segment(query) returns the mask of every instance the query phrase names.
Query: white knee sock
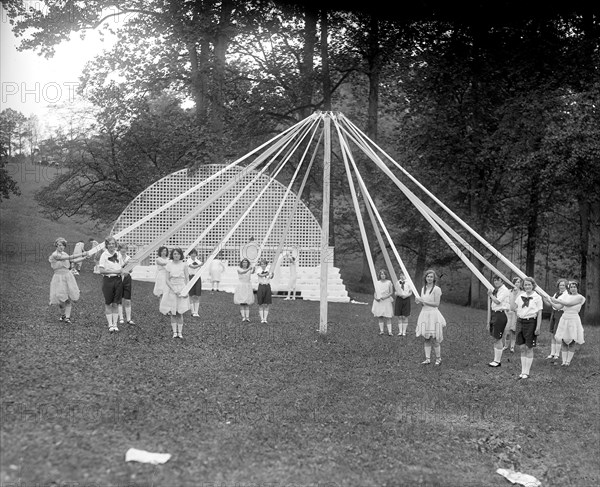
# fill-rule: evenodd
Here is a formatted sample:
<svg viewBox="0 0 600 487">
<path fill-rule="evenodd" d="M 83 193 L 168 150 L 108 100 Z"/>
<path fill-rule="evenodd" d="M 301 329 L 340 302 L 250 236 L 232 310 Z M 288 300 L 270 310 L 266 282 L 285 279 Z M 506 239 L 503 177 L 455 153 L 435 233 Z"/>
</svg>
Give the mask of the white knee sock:
<svg viewBox="0 0 600 487">
<path fill-rule="evenodd" d="M 72 309 L 72 305 L 71 304 L 67 304 L 65 307 L 65 309 L 64 313 L 67 318 L 70 318 L 71 313 Z"/>
<path fill-rule="evenodd" d="M 498 363 L 502 362 L 501 361 L 502 355 L 502 348 L 498 349 L 499 348 L 494 348 L 494 361 Z"/>
<path fill-rule="evenodd" d="M 574 355 L 574 351 L 567 351 L 567 363 L 571 364 L 570 363 Z"/>
<path fill-rule="evenodd" d="M 440 359 L 441 357 L 441 345 L 438 343 L 437 343 L 433 346 L 436 356 L 436 358 Z"/>
<path fill-rule="evenodd" d="M 525 368 L 523 372 L 525 374 L 529 375 L 531 367 L 533 361 L 533 357 L 525 357 Z"/>
<path fill-rule="evenodd" d="M 424 348 L 426 359 L 430 359 L 431 355 L 431 344 L 427 342 L 425 342 Z"/>
<path fill-rule="evenodd" d="M 380 332 L 383 333 L 384 329 L 383 319 L 382 321 L 381 318 L 378 322 Z"/>
<path fill-rule="evenodd" d="M 392 332 L 392 326 L 391 321 L 388 321 L 387 326 L 388 333 L 391 334 Z"/>
<path fill-rule="evenodd" d="M 108 313 L 105 315 L 108 323 L 109 328 L 111 328 L 113 327 L 112 314 L 113 313 Z"/>
</svg>

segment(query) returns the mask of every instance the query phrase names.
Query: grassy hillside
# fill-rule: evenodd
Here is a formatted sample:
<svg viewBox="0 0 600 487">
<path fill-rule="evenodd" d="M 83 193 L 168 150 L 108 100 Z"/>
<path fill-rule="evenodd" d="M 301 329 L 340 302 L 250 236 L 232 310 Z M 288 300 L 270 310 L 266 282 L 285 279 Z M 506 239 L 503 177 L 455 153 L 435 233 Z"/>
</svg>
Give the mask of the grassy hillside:
<svg viewBox="0 0 600 487">
<path fill-rule="evenodd" d="M 55 239 L 60 236 L 66 238 L 69 243 L 70 248 L 81 238 L 87 243 L 88 239 L 93 237 L 99 240 L 104 237 L 104 231 L 109 230 L 105 227 L 98 226 L 73 218 L 64 217 L 57 221 L 52 221 L 42 215 L 40 208 L 34 199 L 35 192 L 48 183 L 62 169 L 48 166 L 34 165 L 27 162 L 18 164 L 9 164 L 7 168 L 8 172 L 17 182 L 21 191 L 21 196 L 11 196 L 8 200 L 4 200 L 0 206 L 0 225 L 2 229 L 0 237 L 1 246 L 0 250 L 4 259 L 13 258 L 31 260 L 35 257 L 47 260 L 48 255 L 53 251 L 52 245 Z"/>
<path fill-rule="evenodd" d="M 50 222 L 39 215 L 30 193 L 43 182 L 23 181 L 23 195 L 2 204 L 3 251 L 2 256 L 0 387 L 2 393 L 0 485 L 189 486 L 413 486 L 476 487 L 509 485 L 495 470 L 500 467 L 513 468 L 535 476 L 546 486 L 588 487 L 600 483 L 598 419 L 600 328 L 586 328 L 586 342 L 569 368 L 551 365 L 546 359 L 550 339 L 545 322 L 529 381 L 517 381 L 520 368 L 518 354 L 507 354 L 499 370 L 485 365 L 493 358 L 491 341 L 485 326 L 485 312 L 443 302 L 441 311 L 448 320 L 441 367 L 421 365 L 424 345 L 413 335 L 418 309 L 414 306 L 407 337 L 379 336 L 367 294 L 355 296 L 369 305 L 333 303 L 329 306 L 329 330 L 325 336 L 318 335 L 319 303 L 275 300 L 266 326 L 258 323 L 256 305 L 251 310 L 252 323 L 242 325 L 230 293 L 203 293 L 199 318 L 185 317 L 184 340 L 172 340 L 167 318 L 159 313 L 151 283 L 134 282 L 133 317 L 137 324 L 110 336 L 105 323 L 99 277 L 87 266 L 77 279 L 83 296 L 74 308 L 72 325 L 58 322 L 58 309 L 48 306 L 48 287 L 52 273 L 47 261 L 50 243 L 60 234 L 71 241 L 103 235 L 73 220 Z M 173 454 L 172 460 L 161 466 L 124 462 L 129 447 Z M 3 245 L 24 243 L 41 249 L 30 254 Z"/>
</svg>

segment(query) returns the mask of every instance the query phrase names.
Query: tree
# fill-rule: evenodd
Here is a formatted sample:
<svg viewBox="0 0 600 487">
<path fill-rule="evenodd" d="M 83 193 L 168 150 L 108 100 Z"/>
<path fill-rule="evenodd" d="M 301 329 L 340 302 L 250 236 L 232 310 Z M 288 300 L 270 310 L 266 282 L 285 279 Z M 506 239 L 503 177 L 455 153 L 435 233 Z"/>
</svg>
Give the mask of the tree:
<svg viewBox="0 0 600 487">
<path fill-rule="evenodd" d="M 12 154 L 12 148 L 14 141 L 14 137 L 20 126 L 25 123 L 26 117 L 19 112 L 12 109 L 5 109 L 0 114 L 0 201 L 10 198 L 10 195 L 13 194 L 17 196 L 21 194 L 17 183 L 6 168 L 6 165 L 14 158 Z"/>
<path fill-rule="evenodd" d="M 236 34 L 236 18 L 252 14 L 253 8 L 261 4 L 239 0 L 157 1 L 130 0 L 118 2 L 106 0 L 95 0 L 87 2 L 56 2 L 30 8 L 19 0 L 6 0 L 3 4 L 14 27 L 15 35 L 34 34 L 22 40 L 21 49 L 36 49 L 48 57 L 53 55 L 55 45 L 68 38 L 72 32 L 81 32 L 84 36 L 87 29 L 101 28 L 112 30 L 119 38 L 112 50 L 104 56 L 105 63 L 115 70 L 128 74 L 127 82 L 133 92 L 150 91 L 154 96 L 163 89 L 180 89 L 190 94 L 198 110 L 196 121 L 204 130 L 212 147 L 205 155 L 221 162 L 223 148 L 228 145 L 225 136 L 225 105 L 226 55 L 230 40 Z M 132 72 L 137 82 L 131 84 Z"/>
<path fill-rule="evenodd" d="M 12 156 L 14 150 L 18 149 L 20 155 L 22 152 L 22 143 L 23 139 L 27 134 L 26 128 L 27 122 L 27 117 L 18 111 L 9 108 L 0 112 L 0 134 L 2 146 L 8 157 Z"/>
<path fill-rule="evenodd" d="M 600 300 L 597 293 L 600 288 L 600 195 L 598 191 L 600 184 L 600 82 L 589 91 L 580 93 L 565 92 L 562 98 L 563 104 L 552 113 L 552 122 L 548 124 L 542 150 L 550 162 L 544 174 L 557 189 L 557 193 L 573 199 L 576 203 L 572 210 L 579 218 L 580 230 L 574 234 L 578 235 L 580 263 L 579 275 L 581 282 L 580 292 L 586 296 L 584 319 L 588 324 L 596 324 L 600 322 Z"/>
<path fill-rule="evenodd" d="M 55 218 L 62 216 L 82 215 L 104 223 L 114 221 L 132 199 L 158 179 L 177 170 L 192 166 L 197 158 L 194 141 L 200 139 L 193 113 L 180 109 L 178 100 L 166 95 L 148 102 L 145 110 L 134 119 L 129 127 L 120 127 L 108 124 L 96 127 L 96 133 L 87 137 L 81 136 L 73 140 L 62 137 L 63 153 L 68 154 L 63 171 L 47 186 L 42 189 L 36 196 L 48 216 Z"/>
</svg>

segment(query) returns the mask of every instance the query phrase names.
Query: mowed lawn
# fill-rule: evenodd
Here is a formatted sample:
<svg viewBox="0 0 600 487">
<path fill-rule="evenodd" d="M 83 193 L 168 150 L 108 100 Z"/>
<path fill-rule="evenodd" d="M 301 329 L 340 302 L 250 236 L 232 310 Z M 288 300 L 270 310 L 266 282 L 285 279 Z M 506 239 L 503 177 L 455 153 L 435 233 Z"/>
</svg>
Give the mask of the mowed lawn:
<svg viewBox="0 0 600 487">
<path fill-rule="evenodd" d="M 507 354 L 500 369 L 486 367 L 494 355 L 485 324 L 485 312 L 443 303 L 441 310 L 448 322 L 442 347 L 443 365 L 423 367 L 423 343 L 413 335 L 418 308 L 414 306 L 407 337 L 379 336 L 376 321 L 370 313 L 370 296 L 355 296 L 369 305 L 330 303 L 328 334 L 318 334 L 319 302 L 275 300 L 266 326 L 259 323 L 256 307 L 251 308 L 253 323 L 242 325 L 230 293 L 203 293 L 199 318 L 185 317 L 184 340 L 172 340 L 168 319 L 160 314 L 151 283 L 134 281 L 133 318 L 138 323 L 110 336 L 104 317 L 99 277 L 87 262 L 78 280 L 83 295 L 74 308 L 72 325 L 58 322 L 58 308 L 48 306 L 48 288 L 52 273 L 47 260 L 53 239 L 64 234 L 70 241 L 90 230 L 70 221 L 50 222 L 35 213 L 30 193 L 37 185 L 23 181 L 24 195 L 2 203 L 3 240 L 1 257 L 2 417 L 1 485 L 156 486 L 417 486 L 510 486 L 495 470 L 510 467 L 537 477 L 544 486 L 593 486 L 600 482 L 598 420 L 600 327 L 585 327 L 586 341 L 569 368 L 553 366 L 543 358 L 548 355 L 550 338 L 545 321 L 529 381 L 517 381 L 520 368 L 518 354 Z M 165 465 L 125 463 L 125 452 L 131 447 L 174 455 Z"/>
</svg>

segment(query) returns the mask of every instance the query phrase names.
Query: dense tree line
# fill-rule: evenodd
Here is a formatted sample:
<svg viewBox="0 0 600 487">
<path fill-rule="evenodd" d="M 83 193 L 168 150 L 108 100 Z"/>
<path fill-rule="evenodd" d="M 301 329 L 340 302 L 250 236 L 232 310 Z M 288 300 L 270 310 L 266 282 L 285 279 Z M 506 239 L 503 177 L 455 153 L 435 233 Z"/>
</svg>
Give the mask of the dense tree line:
<svg viewBox="0 0 600 487">
<path fill-rule="evenodd" d="M 23 47 L 51 55 L 55 45 L 73 32 L 93 28 L 113 30 L 119 39 L 113 48 L 90 63 L 82 74 L 80 90 L 97 108 L 96 124 L 91 134 L 70 141 L 69 170 L 41 193 L 39 199 L 52 214 L 86 214 L 93 218 L 114 219 L 132 198 L 156 179 L 178 169 L 240 156 L 282 129 L 318 110 L 341 111 L 460 216 L 531 275 L 544 268 L 546 277 L 578 276 L 588 288 L 587 320 L 600 320 L 599 300 L 591 291 L 599 288 L 600 208 L 600 139 L 599 16 L 586 2 L 546 3 L 542 12 L 511 1 L 484 8 L 476 2 L 418 2 L 394 15 L 377 3 L 353 10 L 336 1 L 312 2 L 241 0 L 60 2 L 29 10 L 20 1 L 3 1 L 18 34 L 33 31 L 37 34 L 23 39 Z M 426 265 L 456 265 L 457 259 L 397 190 L 364 158 L 358 162 L 376 193 L 377 202 L 418 275 Z M 347 209 L 348 190 L 334 165 L 333 239 L 341 256 L 361 252 L 354 217 Z M 307 202 L 318 212 L 321 187 L 316 179 L 307 190 Z M 480 303 L 480 286 L 474 277 L 469 292 L 470 305 Z"/>
</svg>

